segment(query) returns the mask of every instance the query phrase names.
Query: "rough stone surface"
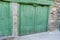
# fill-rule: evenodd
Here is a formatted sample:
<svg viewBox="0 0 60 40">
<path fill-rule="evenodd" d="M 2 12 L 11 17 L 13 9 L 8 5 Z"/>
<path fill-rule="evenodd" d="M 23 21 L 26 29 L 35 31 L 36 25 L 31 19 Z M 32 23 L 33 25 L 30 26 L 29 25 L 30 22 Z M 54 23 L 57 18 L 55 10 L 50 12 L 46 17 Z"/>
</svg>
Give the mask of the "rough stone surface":
<svg viewBox="0 0 60 40">
<path fill-rule="evenodd" d="M 18 36 L 18 4 L 16 3 L 12 3 L 12 7 L 13 11 L 12 10 L 13 14 L 13 31 L 12 35 L 14 36 Z"/>
<path fill-rule="evenodd" d="M 53 31 L 56 30 L 56 15 L 57 17 L 56 12 L 56 6 L 54 5 L 55 6 L 51 6 L 49 18 L 49 19 L 48 23 L 49 21 L 48 25 L 49 23 L 48 29 L 49 27 L 49 31 Z"/>
</svg>

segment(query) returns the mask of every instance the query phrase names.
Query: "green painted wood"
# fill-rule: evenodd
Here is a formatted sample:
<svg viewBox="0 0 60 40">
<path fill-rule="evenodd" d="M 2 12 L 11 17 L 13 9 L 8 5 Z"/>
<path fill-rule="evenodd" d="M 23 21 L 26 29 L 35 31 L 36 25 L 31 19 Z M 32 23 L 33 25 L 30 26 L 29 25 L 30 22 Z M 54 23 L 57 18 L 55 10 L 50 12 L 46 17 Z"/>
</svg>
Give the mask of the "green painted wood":
<svg viewBox="0 0 60 40">
<path fill-rule="evenodd" d="M 18 23 L 19 21 L 18 29 L 19 33 L 18 31 L 19 35 L 26 35 L 36 33 L 44 32 L 48 30 L 48 19 L 49 9 L 48 11 L 49 7 L 50 6 L 43 6 L 39 5 L 41 6 L 36 5 L 38 6 L 25 4 L 20 4 L 18 9 L 19 9 L 18 13 L 19 11 L 18 21 L 19 19 Z"/>
<path fill-rule="evenodd" d="M 35 7 L 34 7 L 31 5 L 20 5 L 19 10 L 19 35 L 24 35 L 34 33 L 34 19 Z M 32 29 L 33 29 L 33 30 L 32 31 Z"/>
<path fill-rule="evenodd" d="M 12 35 L 12 14 L 11 10 L 10 3 L 6 2 L 0 2 L 0 36 L 7 36 Z"/>
<path fill-rule="evenodd" d="M 37 4 L 48 5 L 54 5 L 54 1 L 48 1 L 40 0 L 42 1 L 38 0 L 36 2 Z"/>
<path fill-rule="evenodd" d="M 54 2 L 49 0 L 3 0 L 6 1 L 13 2 L 22 3 L 26 3 L 37 4 L 48 5 L 54 5 Z"/>
<path fill-rule="evenodd" d="M 47 19 L 48 15 L 48 8 L 50 7 L 46 6 L 37 6 L 36 8 L 35 21 L 35 31 L 36 33 L 40 32 L 44 32 L 47 31 L 48 25 L 47 27 L 48 23 L 47 24 L 48 17 Z"/>
</svg>

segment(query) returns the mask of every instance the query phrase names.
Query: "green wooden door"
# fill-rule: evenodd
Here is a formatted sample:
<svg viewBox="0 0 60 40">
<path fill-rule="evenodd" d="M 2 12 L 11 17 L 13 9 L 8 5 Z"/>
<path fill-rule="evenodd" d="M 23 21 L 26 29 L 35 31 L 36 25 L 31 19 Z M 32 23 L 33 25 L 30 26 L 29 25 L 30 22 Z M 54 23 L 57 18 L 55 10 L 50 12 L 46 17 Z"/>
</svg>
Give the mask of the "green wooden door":
<svg viewBox="0 0 60 40">
<path fill-rule="evenodd" d="M 34 19 L 35 7 L 34 7 L 31 5 L 27 5 L 21 4 L 19 10 L 19 35 L 24 35 L 34 33 Z"/>
<path fill-rule="evenodd" d="M 19 9 L 19 19 L 18 17 L 19 21 L 18 20 L 19 24 L 19 28 L 18 26 L 19 30 L 18 28 L 19 32 L 19 35 L 25 35 L 30 34 L 43 32 L 47 31 L 48 25 L 48 13 L 49 15 L 48 10 L 49 7 L 47 6 L 43 6 L 39 5 L 41 6 L 36 6 L 25 4 L 20 4 Z"/>
<path fill-rule="evenodd" d="M 10 3 L 6 2 L 0 2 L 0 36 L 7 36 L 12 34 L 12 14 L 10 8 L 11 10 L 10 6 Z"/>
<path fill-rule="evenodd" d="M 35 31 L 36 33 L 40 32 L 44 32 L 47 31 L 48 23 L 48 16 L 49 12 L 48 14 L 49 9 L 48 11 L 48 6 L 38 6 L 36 7 L 35 20 Z"/>
</svg>

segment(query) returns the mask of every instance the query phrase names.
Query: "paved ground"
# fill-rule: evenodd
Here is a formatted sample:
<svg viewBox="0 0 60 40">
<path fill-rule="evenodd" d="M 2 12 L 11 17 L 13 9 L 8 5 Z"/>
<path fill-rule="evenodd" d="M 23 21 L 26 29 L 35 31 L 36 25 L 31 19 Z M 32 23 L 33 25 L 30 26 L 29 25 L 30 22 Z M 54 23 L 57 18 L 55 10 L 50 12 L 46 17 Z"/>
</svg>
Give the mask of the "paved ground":
<svg viewBox="0 0 60 40">
<path fill-rule="evenodd" d="M 13 40 L 15 38 L 11 36 L 3 36 L 5 37 L 1 36 L 0 35 L 0 40 Z"/>
<path fill-rule="evenodd" d="M 60 40 L 60 32 L 56 30 L 57 31 L 51 32 L 46 32 L 34 34 L 23 36 L 17 37 L 16 35 L 15 39 L 13 38 L 15 37 L 9 37 L 11 36 L 7 37 L 0 37 L 0 40 L 5 39 L 9 40 L 13 40 L 14 39 L 15 40 Z"/>
<path fill-rule="evenodd" d="M 60 32 L 59 31 L 56 31 L 52 32 L 48 32 L 40 33 L 29 35 L 18 37 L 15 38 L 15 40 L 60 40 Z"/>
</svg>

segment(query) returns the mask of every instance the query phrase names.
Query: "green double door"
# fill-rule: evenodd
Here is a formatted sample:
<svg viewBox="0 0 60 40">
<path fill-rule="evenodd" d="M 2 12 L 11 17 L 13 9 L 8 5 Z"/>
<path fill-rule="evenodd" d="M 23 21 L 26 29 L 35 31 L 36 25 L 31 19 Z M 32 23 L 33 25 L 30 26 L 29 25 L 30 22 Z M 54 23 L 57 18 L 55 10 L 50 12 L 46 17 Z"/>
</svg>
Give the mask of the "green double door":
<svg viewBox="0 0 60 40">
<path fill-rule="evenodd" d="M 49 9 L 48 11 L 49 7 L 50 6 L 43 6 L 45 5 L 41 6 L 41 5 L 36 6 L 25 4 L 20 4 L 19 7 L 19 12 L 18 10 L 19 14 L 18 18 L 19 17 L 18 19 L 19 21 L 18 20 L 19 24 L 18 31 L 19 31 L 19 35 L 26 35 L 36 33 L 44 32 L 48 30 L 48 19 Z"/>
<path fill-rule="evenodd" d="M 13 27 L 12 22 L 12 14 L 10 4 L 9 2 L 0 2 L 0 36 L 8 36 L 12 35 L 12 25 Z"/>
</svg>

